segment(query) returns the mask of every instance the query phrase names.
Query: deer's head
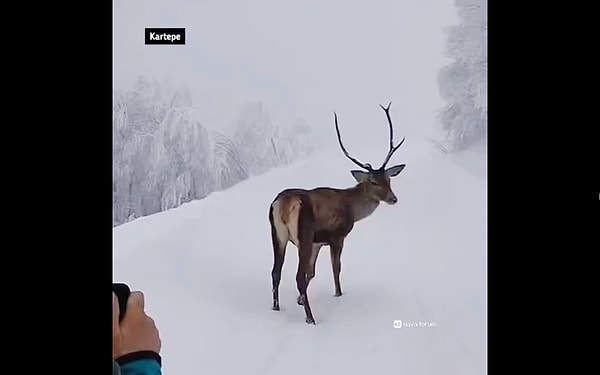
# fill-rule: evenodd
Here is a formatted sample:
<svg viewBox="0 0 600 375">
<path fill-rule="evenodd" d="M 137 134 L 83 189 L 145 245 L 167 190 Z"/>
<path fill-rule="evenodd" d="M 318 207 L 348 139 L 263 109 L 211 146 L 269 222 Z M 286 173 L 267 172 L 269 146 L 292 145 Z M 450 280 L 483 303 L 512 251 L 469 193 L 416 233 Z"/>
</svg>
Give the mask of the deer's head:
<svg viewBox="0 0 600 375">
<path fill-rule="evenodd" d="M 337 115 L 334 111 L 334 118 L 337 137 L 340 147 L 346 157 L 361 168 L 363 170 L 351 170 L 352 175 L 368 194 L 377 199 L 391 205 L 395 204 L 398 200 L 391 187 L 391 177 L 395 177 L 405 168 L 405 164 L 396 165 L 388 168 L 386 166 L 392 156 L 403 143 L 405 139 L 404 137 L 397 146 L 393 146 L 393 126 L 389 111 L 391 103 L 387 107 L 379 106 L 385 111 L 389 126 L 390 135 L 389 140 L 389 149 L 384 161 L 378 169 L 373 169 L 371 164 L 363 163 L 349 155 L 342 142 L 337 119 Z"/>
</svg>

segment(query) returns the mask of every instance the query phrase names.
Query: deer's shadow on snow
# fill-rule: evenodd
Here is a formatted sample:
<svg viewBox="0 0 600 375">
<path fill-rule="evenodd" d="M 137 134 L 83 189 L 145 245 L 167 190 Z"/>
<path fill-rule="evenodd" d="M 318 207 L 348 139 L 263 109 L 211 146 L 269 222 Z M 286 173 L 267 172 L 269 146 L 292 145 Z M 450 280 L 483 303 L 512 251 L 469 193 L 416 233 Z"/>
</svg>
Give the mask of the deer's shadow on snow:
<svg viewBox="0 0 600 375">
<path fill-rule="evenodd" d="M 271 310 L 272 302 L 270 275 L 267 274 L 263 280 L 244 277 L 232 277 L 226 280 L 220 280 L 219 285 L 214 285 L 215 295 L 213 301 L 223 308 L 232 312 L 241 312 L 246 319 L 272 319 L 276 321 L 282 319 L 294 324 L 305 324 L 305 317 L 304 308 L 296 303 L 298 292 L 295 286 L 295 281 L 285 279 L 285 285 L 282 281 L 280 296 L 280 311 Z M 323 280 L 317 285 L 310 285 L 308 295 L 318 324 L 336 320 L 337 316 L 357 321 L 365 314 L 365 310 L 382 310 L 385 298 L 378 290 L 377 285 L 356 285 L 349 283 L 343 295 L 339 297 L 334 296 L 333 285 L 329 285 L 329 280 Z"/>
</svg>

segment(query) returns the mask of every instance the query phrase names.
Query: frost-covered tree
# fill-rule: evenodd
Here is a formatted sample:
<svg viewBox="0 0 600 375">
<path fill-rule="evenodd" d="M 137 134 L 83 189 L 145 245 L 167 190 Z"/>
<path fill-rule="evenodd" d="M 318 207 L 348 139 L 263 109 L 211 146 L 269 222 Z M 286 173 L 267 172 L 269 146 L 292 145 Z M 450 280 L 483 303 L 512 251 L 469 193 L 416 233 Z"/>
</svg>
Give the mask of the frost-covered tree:
<svg viewBox="0 0 600 375">
<path fill-rule="evenodd" d="M 149 160 L 153 165 L 153 175 L 154 189 L 160 197 L 160 211 L 176 207 L 191 200 L 204 197 L 211 191 L 213 184 L 208 168 L 212 149 L 209 139 L 209 132 L 199 123 L 193 119 L 189 93 L 184 89 L 179 89 L 174 93 L 164 117 L 157 133 L 156 150 L 153 155 L 155 160 Z"/>
<path fill-rule="evenodd" d="M 271 139 L 271 146 L 275 155 L 275 159 L 279 165 L 285 165 L 305 158 L 309 156 L 318 149 L 319 143 L 319 138 L 315 136 L 311 128 L 303 120 L 299 120 L 290 126 L 283 126 L 277 129 L 278 130 Z"/>
<path fill-rule="evenodd" d="M 140 77 L 131 91 L 115 94 L 113 118 L 113 220 L 115 225 L 143 216 L 176 207 L 187 201 L 206 196 L 214 186 L 209 168 L 211 150 L 208 131 L 192 118 L 191 101 L 189 93 L 184 87 L 171 92 L 163 92 L 157 82 Z"/>
<path fill-rule="evenodd" d="M 447 105 L 441 110 L 440 117 L 442 125 L 447 132 L 451 150 L 463 150 L 487 135 L 487 0 L 455 0 L 460 23 L 447 30 L 448 36 L 446 50 L 447 55 L 454 60 L 450 65 L 442 69 L 438 77 L 440 92 L 443 99 L 447 101 Z"/>
<path fill-rule="evenodd" d="M 131 180 L 131 172 L 128 163 L 124 160 L 126 156 L 125 151 L 127 140 L 130 136 L 131 132 L 128 126 L 127 110 L 127 106 L 125 97 L 119 93 L 115 93 L 113 99 L 114 103 L 113 112 L 113 222 L 123 222 L 134 213 L 134 208 L 132 205 L 130 191 L 132 187 Z"/>
<path fill-rule="evenodd" d="M 238 151 L 238 146 L 229 137 L 217 132 L 213 132 L 214 147 L 214 151 L 212 167 L 212 171 L 216 189 L 225 189 L 249 177 L 248 171 L 246 169 Z"/>
<path fill-rule="evenodd" d="M 261 103 L 254 103 L 249 105 L 243 110 L 237 125 L 237 129 L 234 138 L 239 148 L 239 154 L 245 168 L 251 176 L 260 174 L 271 168 L 288 164 L 305 158 L 315 151 L 317 139 L 314 135 L 311 128 L 300 119 L 292 125 L 280 124 L 274 124 L 270 119 L 265 106 Z"/>
<path fill-rule="evenodd" d="M 235 143 L 238 145 L 240 157 L 244 164 L 245 168 L 251 176 L 263 173 L 270 168 L 279 164 L 276 153 L 272 146 L 273 141 L 277 142 L 278 136 L 278 128 L 272 123 L 266 110 L 262 103 L 253 103 L 248 105 L 243 109 L 238 121 L 236 131 L 234 135 Z"/>
</svg>

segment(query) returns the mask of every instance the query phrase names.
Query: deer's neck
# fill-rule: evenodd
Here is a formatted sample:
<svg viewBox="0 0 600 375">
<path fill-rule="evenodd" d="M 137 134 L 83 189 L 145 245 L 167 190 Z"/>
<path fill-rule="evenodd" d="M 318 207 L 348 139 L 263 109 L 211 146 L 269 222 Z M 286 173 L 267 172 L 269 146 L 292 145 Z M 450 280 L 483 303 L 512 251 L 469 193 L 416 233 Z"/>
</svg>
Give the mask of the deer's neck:
<svg viewBox="0 0 600 375">
<path fill-rule="evenodd" d="M 355 187 L 348 189 L 348 193 L 352 196 L 351 203 L 352 209 L 355 222 L 359 221 L 371 215 L 379 205 L 380 201 L 369 193 L 364 185 L 358 183 Z"/>
</svg>

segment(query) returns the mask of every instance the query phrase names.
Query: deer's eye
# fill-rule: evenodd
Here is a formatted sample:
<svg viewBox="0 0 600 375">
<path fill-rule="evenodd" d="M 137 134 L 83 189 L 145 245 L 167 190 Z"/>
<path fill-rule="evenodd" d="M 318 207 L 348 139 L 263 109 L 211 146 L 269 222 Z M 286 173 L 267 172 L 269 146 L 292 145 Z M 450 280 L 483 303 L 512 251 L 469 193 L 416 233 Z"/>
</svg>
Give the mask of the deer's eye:
<svg viewBox="0 0 600 375">
<path fill-rule="evenodd" d="M 373 185 L 377 185 L 379 184 L 375 181 L 371 180 L 369 182 Z"/>
</svg>

